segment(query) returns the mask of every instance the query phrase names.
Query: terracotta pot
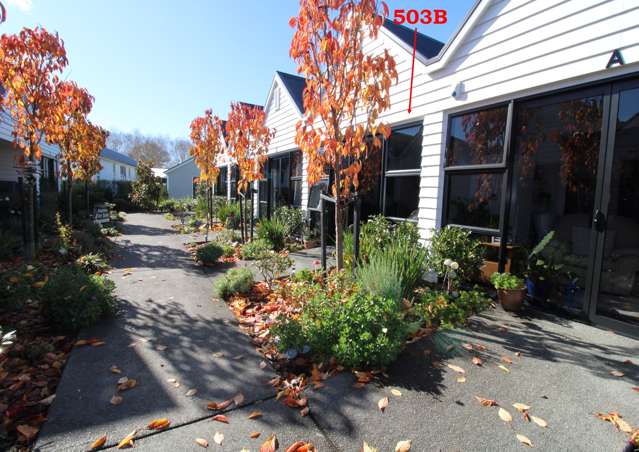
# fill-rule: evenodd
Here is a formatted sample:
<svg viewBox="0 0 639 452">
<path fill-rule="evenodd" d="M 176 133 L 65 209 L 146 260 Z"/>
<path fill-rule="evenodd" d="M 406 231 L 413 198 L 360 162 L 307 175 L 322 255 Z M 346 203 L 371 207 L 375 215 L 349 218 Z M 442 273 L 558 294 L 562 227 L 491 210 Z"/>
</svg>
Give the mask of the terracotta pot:
<svg viewBox="0 0 639 452">
<path fill-rule="evenodd" d="M 527 290 L 525 287 L 521 289 L 511 289 L 507 290 L 501 289 L 497 291 L 499 300 L 504 310 L 513 312 L 517 312 L 521 309 L 525 295 Z"/>
</svg>

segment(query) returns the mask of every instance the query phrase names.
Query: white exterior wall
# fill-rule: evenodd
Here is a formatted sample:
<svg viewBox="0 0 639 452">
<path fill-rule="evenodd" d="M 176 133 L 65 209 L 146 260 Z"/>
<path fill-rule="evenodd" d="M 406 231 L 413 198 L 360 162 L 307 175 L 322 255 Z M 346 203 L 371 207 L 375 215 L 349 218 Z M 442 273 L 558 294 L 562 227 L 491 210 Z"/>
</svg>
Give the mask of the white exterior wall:
<svg viewBox="0 0 639 452">
<path fill-rule="evenodd" d="M 279 89 L 279 109 L 274 109 L 268 98 L 266 103 L 267 113 L 265 123 L 270 129 L 275 129 L 275 134 L 269 146 L 268 155 L 273 156 L 283 153 L 299 150 L 299 146 L 295 143 L 296 129 L 297 122 L 302 119 L 300 113 L 285 87 L 276 76 L 274 79 L 271 91 Z M 306 182 L 307 168 L 307 160 L 304 156 L 303 163 L 303 172 L 302 197 L 301 201 L 303 210 L 306 210 L 307 206 L 309 189 Z M 256 202 L 256 211 L 259 206 Z"/>
<path fill-rule="evenodd" d="M 123 181 L 132 181 L 136 180 L 136 168 L 135 166 L 124 163 L 106 158 L 101 158 L 100 161 L 102 168 L 96 176 L 96 180 L 107 181 L 112 181 L 116 182 Z M 126 169 L 126 177 L 122 177 L 120 173 L 120 166 L 124 166 Z M 115 166 L 115 173 L 114 170 L 114 164 Z"/>
<path fill-rule="evenodd" d="M 379 39 L 367 45 L 367 51 L 374 53 L 387 47 L 396 60 L 400 81 L 391 89 L 392 107 L 381 118 L 392 126 L 417 120 L 424 123 L 419 211 L 419 226 L 422 237 L 428 240 L 432 228 L 439 227 L 441 220 L 443 185 L 443 155 L 445 151 L 446 125 L 449 114 L 502 101 L 624 74 L 639 71 L 639 0 L 501 0 L 484 0 L 466 24 L 470 32 L 464 37 L 465 29 L 459 36 L 461 43 L 440 70 L 429 73 L 438 63 L 428 66 L 416 61 L 413 93 L 412 114 L 407 113 L 410 81 L 411 55 L 387 30 L 383 30 Z M 624 67 L 605 68 L 614 49 L 621 49 L 626 63 Z M 451 94 L 457 82 L 464 82 L 466 95 L 463 100 L 455 100 Z"/>
</svg>

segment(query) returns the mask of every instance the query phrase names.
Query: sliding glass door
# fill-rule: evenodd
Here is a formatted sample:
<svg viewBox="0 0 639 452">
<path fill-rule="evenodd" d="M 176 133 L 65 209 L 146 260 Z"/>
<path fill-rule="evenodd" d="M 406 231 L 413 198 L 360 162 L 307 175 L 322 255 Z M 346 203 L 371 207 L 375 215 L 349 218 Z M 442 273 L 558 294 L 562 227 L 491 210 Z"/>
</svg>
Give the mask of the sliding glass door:
<svg viewBox="0 0 639 452">
<path fill-rule="evenodd" d="M 452 116 L 449 121 L 445 171 L 445 191 L 442 223 L 467 228 L 484 241 L 495 262 L 483 269 L 485 277 L 498 268 L 527 276 L 528 293 L 537 303 L 569 310 L 598 322 L 637 332 L 639 324 L 639 80 L 609 83 L 524 99 Z"/>
<path fill-rule="evenodd" d="M 607 129 L 608 135 L 604 170 L 601 179 L 601 201 L 594 215 L 593 224 L 596 230 L 597 241 L 592 290 L 591 316 L 596 320 L 606 320 L 612 323 L 622 322 L 639 327 L 639 81 L 614 85 L 612 89 L 610 104 L 610 118 Z"/>
</svg>

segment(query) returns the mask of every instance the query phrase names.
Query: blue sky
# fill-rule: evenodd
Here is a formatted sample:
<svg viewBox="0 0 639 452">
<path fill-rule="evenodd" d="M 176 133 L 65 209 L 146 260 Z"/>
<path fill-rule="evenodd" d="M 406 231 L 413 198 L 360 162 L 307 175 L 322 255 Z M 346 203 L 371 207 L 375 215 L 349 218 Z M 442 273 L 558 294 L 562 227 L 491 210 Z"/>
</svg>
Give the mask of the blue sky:
<svg viewBox="0 0 639 452">
<path fill-rule="evenodd" d="M 7 23 L 0 25 L 0 33 L 13 33 L 25 26 L 41 25 L 51 31 L 58 31 L 65 43 L 69 59 L 69 67 L 65 75 L 88 89 L 96 99 L 91 119 L 104 127 L 124 131 L 139 130 L 143 133 L 172 137 L 188 137 L 188 123 L 208 107 L 222 117 L 226 116 L 231 101 L 239 100 L 260 104 L 265 102 L 275 69 L 295 73 L 295 65 L 288 55 L 292 31 L 287 22 L 298 10 L 298 0 L 175 0 L 170 2 L 165 0 L 0 0 L 8 7 Z M 437 8 L 448 10 L 448 24 L 417 27 L 419 31 L 446 42 L 475 0 L 388 0 L 391 11 L 400 8 L 408 9 Z"/>
</svg>

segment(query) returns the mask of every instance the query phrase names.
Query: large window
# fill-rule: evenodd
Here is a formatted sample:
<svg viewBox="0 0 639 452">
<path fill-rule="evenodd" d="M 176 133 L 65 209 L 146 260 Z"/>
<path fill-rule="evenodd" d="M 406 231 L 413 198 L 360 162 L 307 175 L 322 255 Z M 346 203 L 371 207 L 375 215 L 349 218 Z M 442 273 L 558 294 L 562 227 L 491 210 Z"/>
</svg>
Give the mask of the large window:
<svg viewBox="0 0 639 452">
<path fill-rule="evenodd" d="M 291 193 L 292 197 L 291 204 L 296 207 L 301 207 L 302 203 L 302 192 L 303 158 L 301 151 L 295 151 L 290 154 L 290 163 L 291 171 L 290 175 Z"/>
<path fill-rule="evenodd" d="M 393 128 L 391 135 L 385 143 L 384 150 L 385 155 L 384 178 L 383 212 L 385 216 L 393 218 L 417 220 L 418 212 L 423 125 L 414 125 L 403 127 Z"/>
<path fill-rule="evenodd" d="M 506 133 L 508 114 L 508 105 L 495 107 L 454 116 L 450 118 L 446 154 L 446 198 L 444 208 L 444 223 L 466 227 L 480 233 L 486 233 L 492 236 L 501 236 L 500 223 L 503 198 L 502 194 L 505 178 Z"/>
<path fill-rule="evenodd" d="M 220 168 L 217 178 L 215 186 L 215 195 L 220 196 L 226 196 L 228 189 L 227 183 L 228 171 L 228 167 L 225 166 Z"/>
</svg>

